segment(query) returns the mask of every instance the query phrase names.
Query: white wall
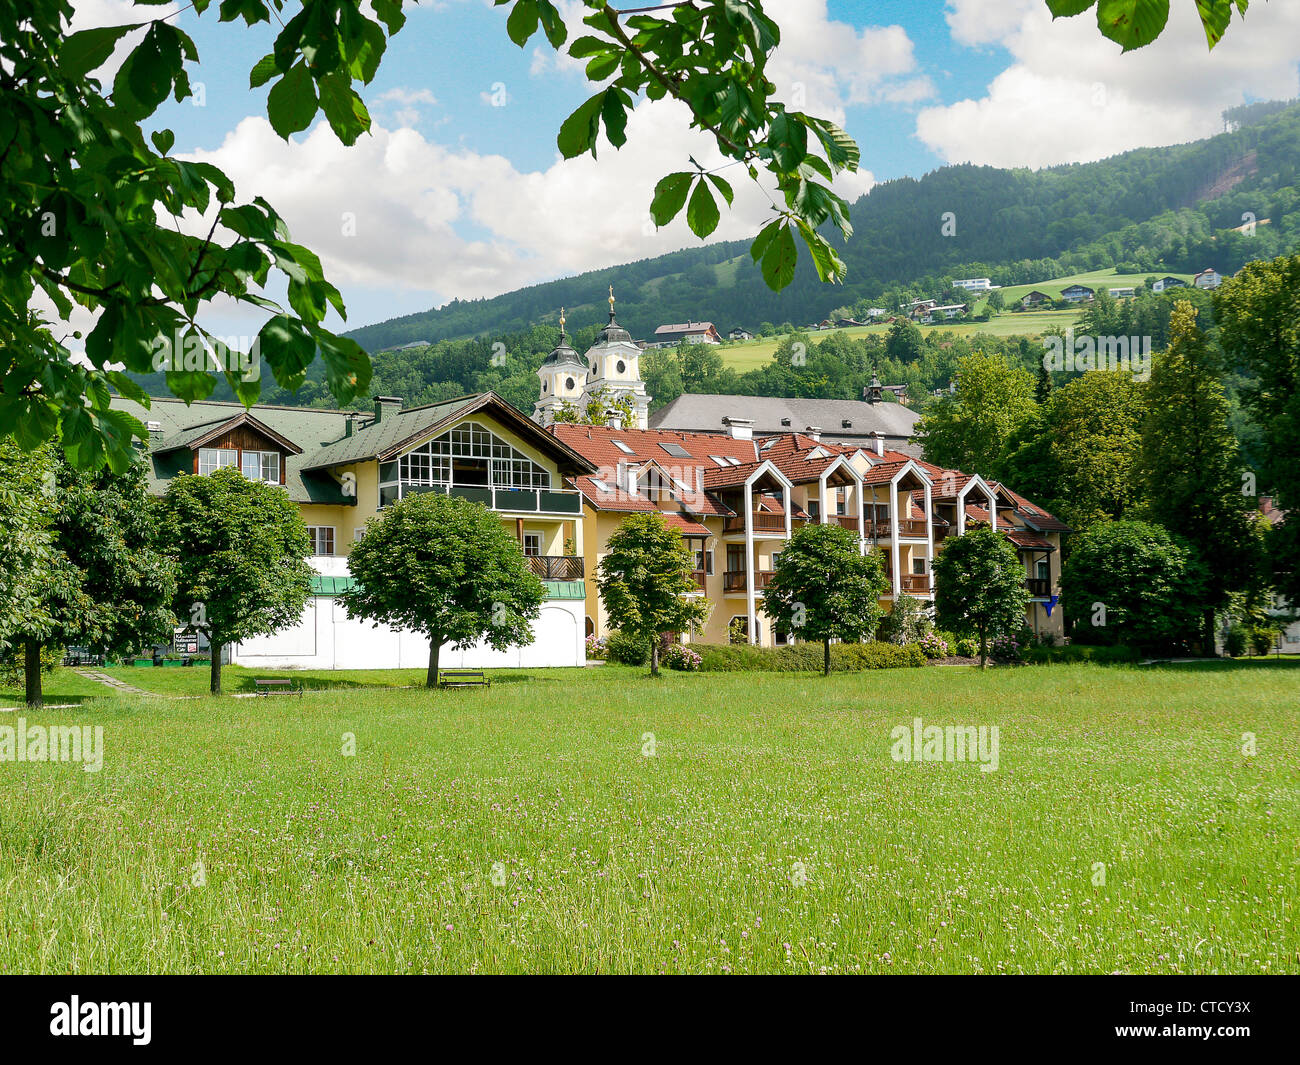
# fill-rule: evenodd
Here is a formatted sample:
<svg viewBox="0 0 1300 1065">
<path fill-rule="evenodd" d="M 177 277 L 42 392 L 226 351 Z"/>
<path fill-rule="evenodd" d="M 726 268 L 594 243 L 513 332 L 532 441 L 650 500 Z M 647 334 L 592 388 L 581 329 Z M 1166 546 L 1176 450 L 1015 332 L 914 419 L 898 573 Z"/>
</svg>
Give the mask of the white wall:
<svg viewBox="0 0 1300 1065">
<path fill-rule="evenodd" d="M 425 668 L 428 661 L 428 640 L 410 630 L 397 630 L 348 617 L 344 607 L 334 597 L 322 596 L 309 599 L 299 623 L 272 636 L 245 641 L 233 649 L 232 662 L 252 668 L 350 669 Z M 458 668 L 582 666 L 586 664 L 582 600 L 553 600 L 543 603 L 539 617 L 533 624 L 534 639 L 529 645 L 497 651 L 481 644 L 461 651 L 445 645 L 440 654 L 440 667 Z"/>
</svg>

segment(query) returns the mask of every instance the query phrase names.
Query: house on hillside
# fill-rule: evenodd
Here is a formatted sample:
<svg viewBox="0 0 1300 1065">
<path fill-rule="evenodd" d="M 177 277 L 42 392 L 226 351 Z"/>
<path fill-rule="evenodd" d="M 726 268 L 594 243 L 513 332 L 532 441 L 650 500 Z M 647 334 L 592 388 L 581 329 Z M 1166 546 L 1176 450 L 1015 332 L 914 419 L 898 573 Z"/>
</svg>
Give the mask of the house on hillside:
<svg viewBox="0 0 1300 1065">
<path fill-rule="evenodd" d="M 150 494 L 161 495 L 176 476 L 205 476 L 226 465 L 283 489 L 299 509 L 312 545 L 312 593 L 297 624 L 277 633 L 241 642 L 229 648 L 230 662 L 254 668 L 402 668 L 427 666 L 429 645 L 419 634 L 349 618 L 337 596 L 352 586 L 346 558 L 371 519 L 405 495 L 434 492 L 477 501 L 500 517 L 547 593 L 528 645 L 499 652 L 483 644 L 465 650 L 443 647 L 440 662 L 445 667 L 584 665 L 584 605 L 589 574 L 583 569 L 583 503 L 570 482 L 596 468 L 492 392 L 407 408 L 399 397 L 377 396 L 368 411 L 342 411 L 202 401 L 188 405 L 177 399 L 154 398 L 148 411 L 122 396 L 112 399 L 112 408 L 150 422 L 151 430 L 144 452 Z"/>
<path fill-rule="evenodd" d="M 971 278 L 952 281 L 953 288 L 960 288 L 969 291 L 987 292 L 993 288 L 990 278 Z"/>
<path fill-rule="evenodd" d="M 1038 290 L 1033 290 L 1024 295 L 1018 302 L 1023 309 L 1027 309 L 1038 306 L 1044 303 L 1049 303 L 1053 301 L 1049 295 Z"/>
<path fill-rule="evenodd" d="M 842 328 L 863 327 L 869 324 L 851 317 L 842 317 L 837 319 L 835 324 L 837 328 Z"/>
<path fill-rule="evenodd" d="M 930 324 L 938 321 L 951 320 L 961 317 L 967 313 L 970 305 L 963 303 L 948 305 L 937 305 L 930 307 L 920 319 L 923 323 Z"/>
<path fill-rule="evenodd" d="M 682 343 L 695 343 L 718 344 L 723 340 L 712 322 L 689 322 L 684 323 L 663 325 L 656 329 L 653 341 L 647 346 L 660 348 L 677 346 Z"/>
<path fill-rule="evenodd" d="M 1179 287 L 1186 287 L 1187 283 L 1181 279 L 1170 275 L 1166 275 L 1152 283 L 1151 288 L 1153 292 L 1160 292 Z"/>
<path fill-rule="evenodd" d="M 1073 284 L 1062 289 L 1061 299 L 1069 303 L 1091 302 L 1095 297 L 1095 290 L 1087 286 L 1077 284 Z"/>
<path fill-rule="evenodd" d="M 755 338 L 755 334 L 741 327 L 736 327 L 731 329 L 728 335 L 729 339 L 734 341 L 743 340 L 751 340 Z"/>
<path fill-rule="evenodd" d="M 1222 283 L 1223 279 L 1221 275 L 1212 268 L 1207 268 L 1193 276 L 1192 282 L 1194 287 L 1206 290 L 1210 290 L 1218 288 Z"/>
<path fill-rule="evenodd" d="M 1135 297 L 1135 287 L 1122 286 L 1120 287 L 1113 287 L 1108 289 L 1109 296 L 1115 299 L 1127 299 Z"/>
</svg>

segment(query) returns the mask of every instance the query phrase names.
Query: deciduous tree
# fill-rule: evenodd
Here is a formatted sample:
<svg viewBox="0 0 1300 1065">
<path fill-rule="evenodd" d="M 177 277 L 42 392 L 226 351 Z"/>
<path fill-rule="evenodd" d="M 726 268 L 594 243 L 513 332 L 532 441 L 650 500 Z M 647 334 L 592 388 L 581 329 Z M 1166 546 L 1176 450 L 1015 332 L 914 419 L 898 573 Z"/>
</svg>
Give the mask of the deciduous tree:
<svg viewBox="0 0 1300 1065">
<path fill-rule="evenodd" d="M 780 554 L 773 575 L 764 591 L 764 610 L 777 626 L 801 639 L 823 642 L 824 674 L 829 676 L 831 640 L 857 642 L 874 634 L 881 615 L 880 598 L 889 588 L 878 556 L 860 554 L 856 535 L 837 524 L 808 524 L 797 530 Z"/>
<path fill-rule="evenodd" d="M 546 590 L 540 579 L 528 569 L 521 548 L 496 515 L 479 503 L 434 492 L 408 496 L 386 508 L 379 518 L 369 523 L 365 537 L 354 545 L 348 558 L 349 572 L 358 584 L 340 597 L 349 615 L 421 633 L 430 640 L 426 687 L 437 687 L 440 651 L 444 644 L 463 649 L 482 642 L 497 650 L 532 642 L 532 621 L 538 618 Z"/>
<path fill-rule="evenodd" d="M 981 669 L 987 665 L 989 638 L 1016 631 L 1024 622 L 1026 605 L 1029 600 L 1025 568 L 1014 547 L 1005 536 L 989 528 L 976 528 L 959 537 L 949 539 L 933 564 L 936 586 L 935 602 L 937 618 L 941 627 L 960 633 L 972 633 L 978 638 Z"/>
</svg>

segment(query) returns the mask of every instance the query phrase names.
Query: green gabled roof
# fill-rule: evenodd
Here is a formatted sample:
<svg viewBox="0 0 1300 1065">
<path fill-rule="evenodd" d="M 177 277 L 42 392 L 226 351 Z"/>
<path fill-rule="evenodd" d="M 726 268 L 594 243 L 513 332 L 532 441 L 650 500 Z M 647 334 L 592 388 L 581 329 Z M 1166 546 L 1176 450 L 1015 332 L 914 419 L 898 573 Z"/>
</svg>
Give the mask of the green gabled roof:
<svg viewBox="0 0 1300 1065">
<path fill-rule="evenodd" d="M 351 437 L 343 437 L 310 452 L 305 468 L 320 469 L 374 459 L 457 414 L 481 397 L 471 395 L 409 409 L 387 410 L 377 424 L 373 422 L 355 431 Z"/>
</svg>

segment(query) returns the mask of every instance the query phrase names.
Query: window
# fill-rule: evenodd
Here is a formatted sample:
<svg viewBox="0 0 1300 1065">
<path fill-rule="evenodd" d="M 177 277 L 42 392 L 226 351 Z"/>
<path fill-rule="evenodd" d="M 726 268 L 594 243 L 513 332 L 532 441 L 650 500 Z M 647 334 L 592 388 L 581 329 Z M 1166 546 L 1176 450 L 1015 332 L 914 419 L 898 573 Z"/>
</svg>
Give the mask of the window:
<svg viewBox="0 0 1300 1065">
<path fill-rule="evenodd" d="M 726 467 L 730 465 L 726 459 L 720 456 L 714 455 L 709 455 L 710 459 L 719 467 Z"/>
<path fill-rule="evenodd" d="M 627 368 L 626 364 L 623 360 L 619 360 L 616 364 L 616 369 L 619 374 L 625 373 Z"/>
<path fill-rule="evenodd" d="M 620 449 L 623 452 L 627 454 L 634 454 L 633 449 L 624 442 L 620 440 L 612 440 L 613 445 Z"/>
<path fill-rule="evenodd" d="M 241 455 L 241 470 L 245 477 L 251 480 L 258 480 L 273 484 L 280 484 L 280 456 L 278 452 L 270 451 L 254 451 L 244 450 Z"/>
<path fill-rule="evenodd" d="M 354 528 L 354 542 L 362 540 L 364 538 L 366 531 L 365 527 L 360 527 L 358 528 Z"/>
<path fill-rule="evenodd" d="M 707 550 L 694 550 L 695 566 L 695 570 L 710 575 L 714 575 L 714 551 L 711 549 Z"/>
<path fill-rule="evenodd" d="M 218 449 L 200 448 L 199 453 L 199 475 L 209 475 L 219 468 L 238 465 L 238 451 L 234 449 Z"/>
<path fill-rule="evenodd" d="M 810 517 L 815 520 L 820 518 L 820 500 L 816 499 L 810 499 L 807 503 L 807 511 Z"/>
<path fill-rule="evenodd" d="M 335 543 L 335 527 L 319 526 L 307 526 L 307 532 L 312 545 L 312 555 L 333 555 Z"/>
<path fill-rule="evenodd" d="M 541 547 L 541 535 L 538 533 L 524 533 L 522 545 L 524 555 L 529 556 L 539 556 L 542 554 Z"/>
<path fill-rule="evenodd" d="M 1040 560 L 1036 562 L 1036 577 L 1040 580 L 1050 580 L 1050 562 L 1047 560 Z"/>
<path fill-rule="evenodd" d="M 675 457 L 681 457 L 685 458 L 690 457 L 690 452 L 679 444 L 673 443 L 661 443 L 660 447 L 669 454 Z"/>
<path fill-rule="evenodd" d="M 912 559 L 912 570 L 914 575 L 924 575 L 927 571 L 927 559 L 923 557 L 917 557 Z"/>
<path fill-rule="evenodd" d="M 397 463 L 387 464 L 381 474 L 381 506 L 398 498 L 408 486 L 437 486 L 458 485 L 526 489 L 551 489 L 551 475 L 543 468 L 477 423 L 465 422 L 403 455 Z"/>
</svg>

